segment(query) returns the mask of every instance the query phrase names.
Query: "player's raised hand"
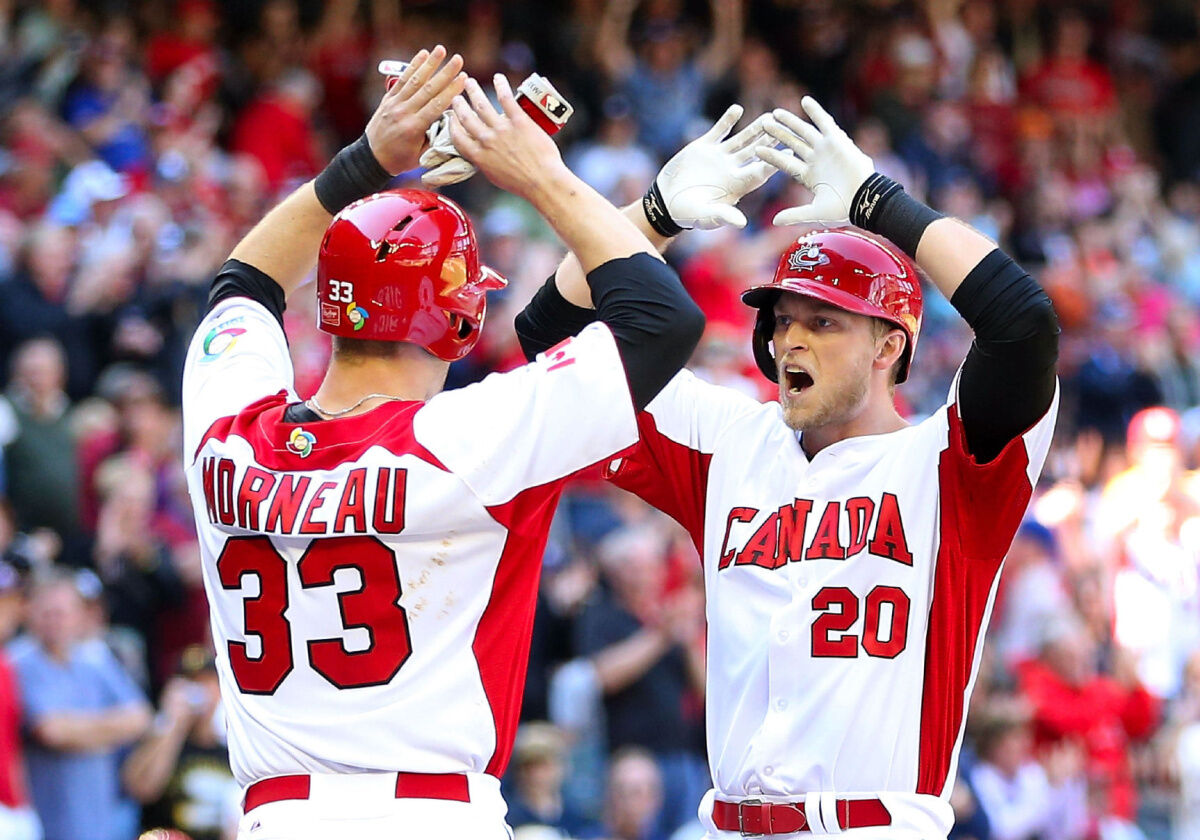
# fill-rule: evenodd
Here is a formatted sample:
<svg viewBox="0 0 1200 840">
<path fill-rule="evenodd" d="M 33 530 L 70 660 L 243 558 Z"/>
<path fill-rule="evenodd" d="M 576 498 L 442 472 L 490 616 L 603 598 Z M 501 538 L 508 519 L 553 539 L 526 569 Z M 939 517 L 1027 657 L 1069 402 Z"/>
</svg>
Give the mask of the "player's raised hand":
<svg viewBox="0 0 1200 840">
<path fill-rule="evenodd" d="M 415 167 L 426 139 L 426 131 L 448 106 L 453 97 L 462 92 L 467 76 L 462 71 L 463 59 L 456 54 L 447 59 L 445 47 L 438 45 L 432 51 L 420 50 L 385 93 L 364 131 L 371 150 L 382 167 L 393 174 Z"/>
<path fill-rule="evenodd" d="M 776 124 L 773 115 L 765 114 L 731 137 L 726 137 L 743 113 L 742 106 L 734 104 L 730 106 L 706 133 L 684 147 L 667 162 L 656 178 L 655 185 L 646 200 L 654 202 L 656 190 L 670 219 L 678 228 L 711 230 L 728 224 L 743 229 L 748 220 L 735 205 L 747 194 L 761 186 L 776 170 L 778 163 L 756 158 L 756 150 L 775 141 L 767 132 L 767 126 Z M 791 158 L 791 150 L 774 150 L 783 158 Z"/>
<path fill-rule="evenodd" d="M 783 109 L 773 111 L 775 121 L 765 127 L 766 133 L 794 153 L 794 158 L 775 148 L 758 148 L 757 154 L 759 158 L 785 172 L 808 188 L 814 195 L 810 203 L 781 211 L 775 216 L 774 225 L 785 225 L 821 221 L 845 221 L 849 219 L 851 204 L 859 188 L 874 172 L 873 160 L 859 149 L 828 113 L 811 96 L 802 98 L 801 106 L 811 122 Z"/>
<path fill-rule="evenodd" d="M 550 176 L 564 168 L 559 150 L 553 140 L 521 109 L 507 80 L 502 74 L 496 74 L 493 81 L 501 111 L 497 112 L 475 79 L 467 79 L 465 94 L 454 97 L 452 102 L 451 139 L 462 156 L 477 167 L 496 186 L 518 196 L 526 197 Z"/>
</svg>

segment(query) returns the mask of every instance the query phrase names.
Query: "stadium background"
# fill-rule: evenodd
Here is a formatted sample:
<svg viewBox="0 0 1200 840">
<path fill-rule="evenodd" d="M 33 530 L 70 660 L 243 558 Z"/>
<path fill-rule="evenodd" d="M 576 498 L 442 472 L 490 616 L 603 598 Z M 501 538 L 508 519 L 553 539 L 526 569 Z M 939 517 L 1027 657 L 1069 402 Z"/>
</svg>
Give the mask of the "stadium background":
<svg viewBox="0 0 1200 840">
<path fill-rule="evenodd" d="M 206 611 L 180 461 L 178 401 L 180 363 L 214 270 L 263 211 L 358 134 L 383 87 L 374 64 L 438 42 L 462 53 L 473 76 L 547 74 L 578 110 L 559 140 L 570 165 L 617 204 L 638 199 L 664 160 L 735 100 L 752 116 L 811 92 L 834 113 L 884 174 L 999 240 L 1052 294 L 1063 326 L 1060 368 L 1064 399 L 1054 449 L 1003 576 L 955 793 L 961 838 L 1200 838 L 1200 422 L 1200 3 L 1142 0 L 1072 3 L 1029 0 L 577 0 L 555 3 L 328 0 L 109 2 L 0 2 L 0 385 L 0 640 L 15 648 L 48 644 L 62 607 L 28 595 L 30 581 L 65 568 L 80 594 L 77 641 L 119 661 L 159 711 L 152 737 L 184 714 L 189 738 L 150 782 L 129 766 L 137 741 L 86 754 L 21 743 L 18 710 L 38 707 L 37 688 L 0 658 L 0 806 L 17 809 L 29 801 L 23 762 L 33 754 L 61 770 L 54 796 L 91 810 L 72 837 L 134 838 L 142 825 L 182 828 L 197 840 L 223 836 L 236 809 L 209 695 Z M 697 560 L 681 530 L 632 498 L 584 476 L 564 500 L 547 555 L 520 737 L 506 784 L 519 837 L 687 838 L 696 836 L 693 805 L 707 785 L 702 728 L 703 614 Z M 750 312 L 736 300 L 740 287 L 766 275 L 794 232 L 769 226 L 774 211 L 804 200 L 803 189 L 778 176 L 744 202 L 749 228 L 683 235 L 668 256 L 708 316 L 708 330 L 691 366 L 709 379 L 771 398 L 750 357 Z M 476 178 L 445 190 L 475 218 L 484 260 L 510 278 L 473 356 L 451 368 L 452 387 L 520 363 L 511 319 L 554 267 L 561 251 L 531 209 Z M 907 413 L 920 418 L 941 403 L 970 337 L 950 305 L 931 292 L 912 378 L 898 392 Z M 329 345 L 315 329 L 312 295 L 300 292 L 285 315 L 301 395 L 314 391 Z M 96 787 L 115 784 L 124 766 L 127 800 L 108 810 L 88 805 Z"/>
</svg>

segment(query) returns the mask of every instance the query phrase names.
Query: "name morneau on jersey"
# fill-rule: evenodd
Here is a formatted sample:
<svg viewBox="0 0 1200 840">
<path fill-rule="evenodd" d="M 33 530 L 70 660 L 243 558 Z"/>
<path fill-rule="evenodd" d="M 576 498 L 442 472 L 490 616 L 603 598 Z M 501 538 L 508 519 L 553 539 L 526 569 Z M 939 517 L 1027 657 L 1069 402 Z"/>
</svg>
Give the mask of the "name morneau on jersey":
<svg viewBox="0 0 1200 840">
<path fill-rule="evenodd" d="M 391 401 L 363 414 L 318 422 L 288 423 L 285 412 L 297 400 L 284 332 L 264 306 L 244 297 L 219 302 L 199 326 L 186 359 L 183 400 L 186 473 L 198 528 L 234 773 L 241 784 L 287 774 L 401 770 L 418 773 L 481 772 L 501 776 L 508 759 L 519 710 L 541 560 L 550 518 L 567 476 L 633 445 L 638 434 L 631 397 L 612 333 L 598 322 L 526 366 L 423 401 Z"/>
</svg>

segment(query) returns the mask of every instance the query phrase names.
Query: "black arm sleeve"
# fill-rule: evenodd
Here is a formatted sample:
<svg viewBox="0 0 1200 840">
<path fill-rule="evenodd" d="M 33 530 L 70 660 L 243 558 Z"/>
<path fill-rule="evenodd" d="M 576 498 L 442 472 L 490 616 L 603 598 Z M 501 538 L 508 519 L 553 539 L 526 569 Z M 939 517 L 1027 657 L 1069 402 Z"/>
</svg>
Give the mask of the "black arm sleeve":
<svg viewBox="0 0 1200 840">
<path fill-rule="evenodd" d="M 230 259 L 223 264 L 213 281 L 210 290 L 206 312 L 210 311 L 221 301 L 230 297 L 248 297 L 262 304 L 283 327 L 283 313 L 286 307 L 284 291 L 272 278 L 255 267 L 235 259 Z"/>
<path fill-rule="evenodd" d="M 1033 425 L 1048 409 L 1054 396 L 1059 327 L 1052 303 L 1042 288 L 1007 255 L 997 249 L 986 256 L 971 272 L 955 292 L 951 301 L 977 335 L 964 363 L 958 390 L 958 401 L 968 449 L 978 462 L 987 463 L 996 457 L 1007 443 Z"/>
<path fill-rule="evenodd" d="M 596 308 L 596 318 L 606 323 L 614 335 L 630 387 L 635 409 L 642 410 L 684 365 L 690 357 L 704 331 L 705 321 L 703 313 L 687 294 L 674 270 L 664 262 L 648 254 L 640 253 L 627 258 L 611 260 L 588 273 L 587 278 Z"/>
<path fill-rule="evenodd" d="M 515 330 L 526 359 L 531 362 L 538 354 L 547 350 L 567 337 L 575 335 L 597 318 L 595 310 L 576 306 L 565 299 L 557 287 L 554 274 L 552 275 L 517 316 L 514 321 Z"/>
</svg>

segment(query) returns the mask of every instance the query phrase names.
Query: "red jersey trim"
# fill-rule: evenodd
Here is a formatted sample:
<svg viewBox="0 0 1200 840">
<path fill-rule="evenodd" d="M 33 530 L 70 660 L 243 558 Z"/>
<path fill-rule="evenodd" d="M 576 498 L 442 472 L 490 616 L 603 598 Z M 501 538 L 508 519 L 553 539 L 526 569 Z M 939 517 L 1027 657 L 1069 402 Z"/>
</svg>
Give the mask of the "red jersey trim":
<svg viewBox="0 0 1200 840">
<path fill-rule="evenodd" d="M 1023 435 L 1011 440 L 994 460 L 980 466 L 967 451 L 965 433 L 955 405 L 948 407 L 948 444 L 939 457 L 940 509 L 939 543 L 927 634 L 921 716 L 917 794 L 943 795 L 964 721 L 968 689 L 977 665 L 975 654 L 991 595 L 1005 556 L 1033 493 L 1027 472 L 1029 461 Z"/>
<path fill-rule="evenodd" d="M 426 403 L 419 401 L 391 401 L 359 415 L 304 423 L 288 423 L 282 418 L 289 402 L 287 392 L 281 391 L 250 404 L 236 415 L 219 418 L 207 430 L 193 455 L 193 462 L 209 441 L 225 442 L 230 437 L 240 437 L 251 445 L 256 463 L 269 470 L 291 472 L 330 470 L 357 460 L 371 447 L 379 445 L 395 455 L 411 454 L 444 471 L 449 472 L 439 459 L 416 440 L 413 425 L 416 414 Z M 291 438 L 295 430 L 307 431 L 313 438 L 305 448 L 296 447 Z"/>
<path fill-rule="evenodd" d="M 543 556 L 553 515 L 567 478 L 560 479 L 523 491 L 505 504 L 488 508 L 489 515 L 507 530 L 506 540 L 495 574 L 488 603 L 478 623 L 472 645 L 484 691 L 493 717 L 495 730 L 495 749 L 484 771 L 498 778 L 502 776 L 510 759 L 521 709 Z"/>
<path fill-rule="evenodd" d="M 639 442 L 620 456 L 614 456 L 609 462 L 620 457 L 622 463 L 615 469 L 605 468 L 605 477 L 621 488 L 636 495 L 654 507 L 670 516 L 687 530 L 699 554 L 703 558 L 704 521 L 709 470 L 713 454 L 699 451 L 672 439 L 660 431 L 650 411 L 640 411 L 637 415 Z"/>
</svg>

